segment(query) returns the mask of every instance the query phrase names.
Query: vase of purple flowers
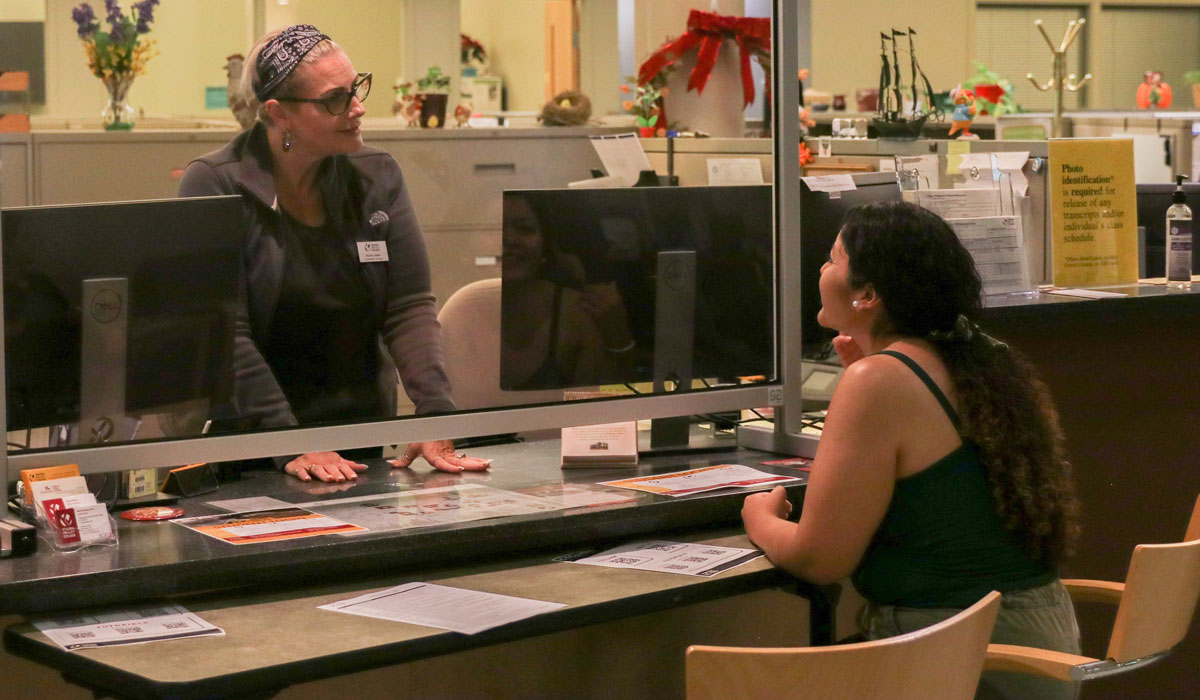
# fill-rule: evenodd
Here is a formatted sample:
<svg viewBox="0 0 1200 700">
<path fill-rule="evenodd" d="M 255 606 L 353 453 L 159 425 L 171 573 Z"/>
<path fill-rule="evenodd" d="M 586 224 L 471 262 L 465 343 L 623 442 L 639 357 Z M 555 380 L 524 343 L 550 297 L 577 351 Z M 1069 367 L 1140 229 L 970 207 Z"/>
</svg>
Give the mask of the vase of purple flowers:
<svg viewBox="0 0 1200 700">
<path fill-rule="evenodd" d="M 102 26 L 90 4 L 83 2 L 72 10 L 72 18 L 77 25 L 78 36 L 83 43 L 89 69 L 103 82 L 109 97 L 101 116 L 105 130 L 127 130 L 133 128 L 134 109 L 128 102 L 128 92 L 135 78 L 145 72 L 146 63 L 157 54 L 154 40 L 141 37 L 150 31 L 154 9 L 161 0 L 142 0 L 133 4 L 130 16 L 124 13 L 117 0 L 105 0 L 107 31 L 102 30 Z"/>
</svg>

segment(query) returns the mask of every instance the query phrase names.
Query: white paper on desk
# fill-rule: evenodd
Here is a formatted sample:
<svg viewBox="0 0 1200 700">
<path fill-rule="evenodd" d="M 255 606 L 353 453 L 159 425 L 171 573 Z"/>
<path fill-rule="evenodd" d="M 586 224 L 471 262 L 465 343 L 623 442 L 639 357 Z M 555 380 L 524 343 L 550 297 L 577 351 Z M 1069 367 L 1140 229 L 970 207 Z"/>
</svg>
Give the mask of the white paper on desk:
<svg viewBox="0 0 1200 700">
<path fill-rule="evenodd" d="M 936 213 L 944 219 L 1001 216 L 999 189 L 939 189 L 917 191 L 917 204 Z"/>
<path fill-rule="evenodd" d="M 832 199 L 840 196 L 840 192 L 853 190 L 857 188 L 852 176 L 848 174 L 838 174 L 834 175 L 810 176 L 800 178 L 813 192 L 829 192 Z"/>
<path fill-rule="evenodd" d="M 755 185 L 764 184 L 762 167 L 756 158 L 707 158 L 708 186 Z"/>
<path fill-rule="evenodd" d="M 249 498 L 231 499 L 207 502 L 209 506 L 230 512 L 243 512 L 289 508 L 293 507 L 293 504 L 277 499 L 269 497 L 247 497 Z"/>
<path fill-rule="evenodd" d="M 561 503 L 507 490 L 497 489 L 477 484 L 457 484 L 451 486 L 412 490 L 390 494 L 377 494 L 363 497 L 307 503 L 302 506 L 314 512 L 374 531 L 406 529 L 444 525 L 486 519 L 524 515 L 559 510 L 566 507 Z"/>
<path fill-rule="evenodd" d="M 983 283 L 983 294 L 988 295 L 1028 291 L 1032 289 L 1023 242 L 1023 231 L 1020 217 L 1008 216 L 946 219 L 974 260 Z"/>
<path fill-rule="evenodd" d="M 637 181 L 642 170 L 654 170 L 645 154 L 638 136 L 632 133 L 590 136 L 590 140 L 608 175 L 619 178 L 626 187 L 633 186 Z"/>
<path fill-rule="evenodd" d="M 85 648 L 150 642 L 201 636 L 222 636 L 225 632 L 178 605 L 169 605 L 91 615 L 46 619 L 33 622 L 34 626 L 67 651 Z"/>
<path fill-rule="evenodd" d="M 572 563 L 619 568 L 626 568 L 709 577 L 763 556 L 762 552 L 754 549 L 734 548 L 692 543 L 684 543 L 665 541 L 644 541 L 624 545 L 576 560 Z"/>
<path fill-rule="evenodd" d="M 1046 293 L 1058 295 L 1085 298 L 1094 299 L 1120 297 L 1129 296 L 1125 293 L 1073 288 L 1056 288 L 1045 290 Z"/>
<path fill-rule="evenodd" d="M 469 590 L 429 583 L 413 582 L 385 590 L 322 606 L 321 609 L 442 629 L 468 634 L 472 634 L 564 607 L 562 603 L 548 602 Z"/>
</svg>

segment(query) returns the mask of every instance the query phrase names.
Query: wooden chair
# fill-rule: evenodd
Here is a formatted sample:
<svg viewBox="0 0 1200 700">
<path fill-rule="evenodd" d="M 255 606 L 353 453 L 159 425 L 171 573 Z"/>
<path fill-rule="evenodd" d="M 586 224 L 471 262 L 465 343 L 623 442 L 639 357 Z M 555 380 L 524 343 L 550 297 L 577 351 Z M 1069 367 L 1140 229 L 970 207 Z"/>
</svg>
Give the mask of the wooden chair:
<svg viewBox="0 0 1200 700">
<path fill-rule="evenodd" d="M 803 698 L 807 700 L 868 700 L 875 698 L 894 700 L 970 700 L 976 691 L 984 655 L 999 608 L 1000 594 L 993 591 L 974 605 L 950 619 L 915 632 L 881 640 L 824 647 L 784 648 L 749 648 L 690 646 L 686 658 L 687 700 L 728 700 L 734 698 Z"/>
<path fill-rule="evenodd" d="M 1200 498 L 1198 498 L 1183 543 L 1139 545 L 1134 549 L 1125 583 L 1096 580 L 1063 580 L 1074 601 L 1115 603 L 1119 606 L 1111 634 L 1106 658 L 1099 659 L 1021 646 L 992 644 L 988 649 L 985 670 L 1013 671 L 1062 680 L 1085 681 L 1141 668 L 1166 656 L 1187 635 L 1200 594 Z"/>
</svg>

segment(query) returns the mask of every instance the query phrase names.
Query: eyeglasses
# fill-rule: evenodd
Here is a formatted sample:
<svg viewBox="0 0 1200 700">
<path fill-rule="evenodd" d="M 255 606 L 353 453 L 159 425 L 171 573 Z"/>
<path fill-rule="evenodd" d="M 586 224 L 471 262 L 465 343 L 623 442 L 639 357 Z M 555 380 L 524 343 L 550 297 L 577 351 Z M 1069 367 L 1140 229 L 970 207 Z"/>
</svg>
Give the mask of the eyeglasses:
<svg viewBox="0 0 1200 700">
<path fill-rule="evenodd" d="M 338 91 L 321 98 L 275 97 L 276 100 L 286 102 L 299 102 L 319 104 L 323 105 L 330 114 L 336 116 L 343 114 L 349 109 L 353 98 L 361 102 L 365 101 L 370 91 L 372 80 L 372 73 L 358 73 L 349 90 Z"/>
</svg>

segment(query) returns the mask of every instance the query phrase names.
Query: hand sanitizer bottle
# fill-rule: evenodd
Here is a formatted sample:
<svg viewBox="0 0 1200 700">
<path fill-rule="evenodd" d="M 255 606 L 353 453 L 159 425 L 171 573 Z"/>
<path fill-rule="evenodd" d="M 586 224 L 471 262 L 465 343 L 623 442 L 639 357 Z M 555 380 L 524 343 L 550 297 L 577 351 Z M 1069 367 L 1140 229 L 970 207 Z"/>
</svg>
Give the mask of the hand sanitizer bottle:
<svg viewBox="0 0 1200 700">
<path fill-rule="evenodd" d="M 1187 206 L 1182 184 L 1186 176 L 1177 174 L 1177 187 L 1172 199 L 1173 203 L 1166 213 L 1166 270 L 1167 286 L 1169 290 L 1191 290 L 1193 234 L 1192 210 Z"/>
</svg>

